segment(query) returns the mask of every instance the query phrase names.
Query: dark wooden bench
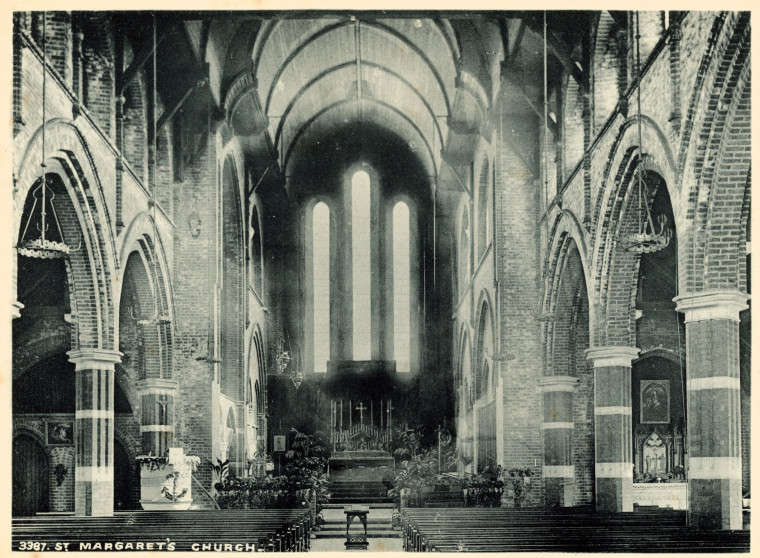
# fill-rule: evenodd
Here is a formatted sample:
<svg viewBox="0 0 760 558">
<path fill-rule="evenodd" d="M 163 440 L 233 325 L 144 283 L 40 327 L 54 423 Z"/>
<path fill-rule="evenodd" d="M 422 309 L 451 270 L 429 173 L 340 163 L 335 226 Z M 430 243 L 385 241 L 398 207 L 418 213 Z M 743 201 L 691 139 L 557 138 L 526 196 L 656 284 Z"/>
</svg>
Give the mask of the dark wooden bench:
<svg viewBox="0 0 760 558">
<path fill-rule="evenodd" d="M 470 552 L 525 552 L 548 551 L 593 552 L 743 552 L 749 551 L 749 533 L 745 531 L 699 531 L 685 526 L 685 512 L 662 510 L 632 513 L 596 513 L 590 510 L 574 510 L 570 508 L 560 510 L 489 508 L 454 509 L 450 508 L 431 509 L 413 508 L 402 512 L 402 533 L 404 549 L 409 551 Z"/>
<path fill-rule="evenodd" d="M 310 533 L 313 527 L 311 515 L 308 510 L 290 510 L 266 509 L 262 510 L 229 510 L 168 512 L 156 511 L 117 512 L 113 517 L 80 517 L 60 515 L 37 516 L 30 518 L 13 518 L 12 523 L 12 550 L 46 551 L 66 549 L 64 543 L 69 543 L 68 551 L 140 550 L 213 551 L 308 551 L 310 544 Z"/>
</svg>

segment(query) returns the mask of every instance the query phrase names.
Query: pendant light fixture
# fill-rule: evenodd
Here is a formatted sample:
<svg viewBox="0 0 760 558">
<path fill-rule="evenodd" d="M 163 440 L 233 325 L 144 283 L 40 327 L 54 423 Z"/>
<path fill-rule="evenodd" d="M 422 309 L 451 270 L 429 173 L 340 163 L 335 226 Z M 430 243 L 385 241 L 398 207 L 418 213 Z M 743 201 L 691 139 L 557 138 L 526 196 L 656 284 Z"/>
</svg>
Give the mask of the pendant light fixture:
<svg viewBox="0 0 760 558">
<path fill-rule="evenodd" d="M 42 39 L 42 67 L 43 71 L 42 82 L 42 145 L 41 162 L 42 176 L 35 182 L 31 194 L 35 198 L 17 247 L 18 254 L 26 257 L 42 259 L 56 259 L 68 257 L 72 249 L 65 243 L 59 220 L 53 202 L 55 194 L 50 187 L 53 183 L 52 175 L 46 174 L 46 119 L 47 59 L 47 44 L 46 26 L 47 12 L 43 12 Z M 37 220 L 35 211 L 39 207 L 39 222 L 35 224 L 40 233 L 40 237 L 32 239 L 27 237 L 31 223 Z M 52 220 L 60 240 L 52 240 L 47 234 L 50 227 L 48 220 L 48 208 L 52 215 Z"/>
<path fill-rule="evenodd" d="M 640 41 L 639 12 L 636 12 L 636 49 L 638 82 L 637 86 L 638 132 L 638 154 L 639 158 L 636 170 L 636 194 L 638 199 L 637 212 L 636 232 L 619 236 L 617 240 L 619 249 L 629 252 L 640 254 L 657 252 L 668 246 L 672 235 L 671 230 L 667 227 L 667 219 L 666 215 L 660 215 L 657 220 L 657 229 L 649 207 L 649 197 L 646 183 L 643 176 L 645 171 L 644 162 L 647 156 L 644 151 L 643 146 L 641 100 L 641 64 Z"/>
</svg>

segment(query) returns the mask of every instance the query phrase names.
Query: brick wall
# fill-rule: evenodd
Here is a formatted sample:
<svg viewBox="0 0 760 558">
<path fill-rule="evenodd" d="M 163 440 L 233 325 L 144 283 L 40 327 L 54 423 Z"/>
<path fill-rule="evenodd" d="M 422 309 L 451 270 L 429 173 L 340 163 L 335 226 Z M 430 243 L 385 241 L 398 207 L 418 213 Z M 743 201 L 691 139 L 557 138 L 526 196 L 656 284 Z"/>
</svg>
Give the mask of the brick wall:
<svg viewBox="0 0 760 558">
<path fill-rule="evenodd" d="M 220 455 L 212 455 L 212 422 L 218 418 L 212 404 L 211 389 L 216 379 L 215 370 L 219 365 L 213 363 L 216 353 L 214 330 L 214 310 L 216 266 L 217 218 L 217 180 L 216 143 L 208 139 L 185 169 L 183 182 L 175 184 L 174 208 L 177 226 L 174 244 L 174 275 L 173 279 L 174 313 L 178 337 L 175 347 L 175 369 L 182 372 L 175 377 L 180 382 L 175 401 L 182 402 L 175 408 L 175 442 L 184 448 L 185 454 L 199 456 L 202 462 L 194 476 L 208 489 L 211 485 L 210 461 Z M 199 231 L 194 227 L 199 221 Z"/>
<path fill-rule="evenodd" d="M 503 407 L 503 464 L 506 469 L 513 467 L 529 467 L 539 476 L 543 459 L 542 452 L 540 398 L 538 380 L 542 373 L 542 364 L 538 323 L 531 314 L 539 306 L 539 264 L 537 238 L 535 228 L 539 205 L 539 182 L 510 147 L 498 137 L 495 144 L 496 181 L 495 210 L 496 244 L 498 249 L 496 260 L 496 276 L 500 278 L 498 316 L 501 351 L 513 354 L 515 358 L 499 364 L 503 385 L 503 399 L 499 402 Z M 527 141 L 537 143 L 535 118 L 529 115 L 519 116 L 504 114 L 505 124 L 516 130 Z M 536 480 L 527 492 L 525 505 L 535 505 L 543 502 L 542 481 Z"/>
</svg>

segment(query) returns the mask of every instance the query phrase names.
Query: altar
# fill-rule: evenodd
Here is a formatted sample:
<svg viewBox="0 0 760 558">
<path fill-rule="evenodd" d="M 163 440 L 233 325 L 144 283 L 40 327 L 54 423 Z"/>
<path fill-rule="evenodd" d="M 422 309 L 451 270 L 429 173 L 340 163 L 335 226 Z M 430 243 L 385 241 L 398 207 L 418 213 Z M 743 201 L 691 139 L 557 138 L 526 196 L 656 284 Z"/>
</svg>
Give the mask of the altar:
<svg viewBox="0 0 760 558">
<path fill-rule="evenodd" d="M 633 483 L 633 504 L 640 506 L 654 506 L 662 508 L 669 508 L 679 510 L 684 510 L 688 508 L 688 500 L 687 483 L 683 482 L 678 482 L 656 483 L 648 482 L 650 483 Z"/>
<path fill-rule="evenodd" d="M 333 481 L 378 481 L 394 467 L 394 459 L 388 452 L 380 450 L 357 450 L 355 451 L 345 451 L 333 452 L 328 462 L 328 471 Z"/>
</svg>

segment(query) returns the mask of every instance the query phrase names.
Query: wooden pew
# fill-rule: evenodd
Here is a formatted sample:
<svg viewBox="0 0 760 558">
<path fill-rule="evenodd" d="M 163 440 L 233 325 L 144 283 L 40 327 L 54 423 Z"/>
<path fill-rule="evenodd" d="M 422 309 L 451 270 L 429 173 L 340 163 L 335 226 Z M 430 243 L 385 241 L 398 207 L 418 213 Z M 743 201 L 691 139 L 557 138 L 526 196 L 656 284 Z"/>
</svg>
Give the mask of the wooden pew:
<svg viewBox="0 0 760 558">
<path fill-rule="evenodd" d="M 696 551 L 713 552 L 746 552 L 749 548 L 749 533 L 745 531 L 733 532 L 714 532 L 700 531 L 685 526 L 685 512 L 666 510 L 657 510 L 633 513 L 596 513 L 589 510 L 563 509 L 559 510 L 527 509 L 518 510 L 505 508 L 431 509 L 405 509 L 402 515 L 402 535 L 404 549 L 410 551 L 443 551 L 447 552 L 468 551 L 547 551 L 692 552 Z"/>
<path fill-rule="evenodd" d="M 40 516 L 12 519 L 12 550 L 56 550 L 56 544 L 70 543 L 69 550 L 167 550 L 171 542 L 174 550 L 257 551 L 308 551 L 310 544 L 310 533 L 313 527 L 311 515 L 308 510 L 235 510 L 175 512 L 118 512 L 112 517 Z M 154 543 L 147 549 L 147 542 Z"/>
</svg>

